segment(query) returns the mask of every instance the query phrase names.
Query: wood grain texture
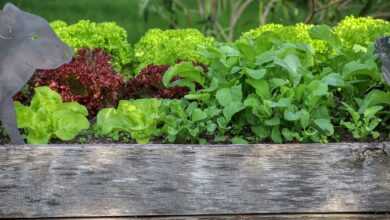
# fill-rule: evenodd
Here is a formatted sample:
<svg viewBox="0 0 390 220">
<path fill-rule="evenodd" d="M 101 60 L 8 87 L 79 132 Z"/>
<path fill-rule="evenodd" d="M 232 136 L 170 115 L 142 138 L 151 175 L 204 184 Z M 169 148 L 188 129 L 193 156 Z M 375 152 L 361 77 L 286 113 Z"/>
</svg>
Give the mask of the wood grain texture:
<svg viewBox="0 0 390 220">
<path fill-rule="evenodd" d="M 292 214 L 286 215 L 252 215 L 216 216 L 183 216 L 161 217 L 112 217 L 92 218 L 88 218 L 88 220 L 386 220 L 390 219 L 390 215 L 380 214 L 381 215 L 375 214 L 312 214 L 308 215 L 298 214 L 299 215 Z M 54 220 L 87 220 L 84 218 L 60 218 Z M 50 219 L 40 219 L 43 220 L 52 220 Z"/>
<path fill-rule="evenodd" d="M 389 143 L 363 144 L 251 145 L 224 145 L 200 146 L 178 145 L 112 145 L 0 146 L 0 217 L 73 217 L 173 215 L 226 214 L 249 213 L 253 214 L 290 213 L 384 212 L 390 212 L 390 142 Z"/>
</svg>

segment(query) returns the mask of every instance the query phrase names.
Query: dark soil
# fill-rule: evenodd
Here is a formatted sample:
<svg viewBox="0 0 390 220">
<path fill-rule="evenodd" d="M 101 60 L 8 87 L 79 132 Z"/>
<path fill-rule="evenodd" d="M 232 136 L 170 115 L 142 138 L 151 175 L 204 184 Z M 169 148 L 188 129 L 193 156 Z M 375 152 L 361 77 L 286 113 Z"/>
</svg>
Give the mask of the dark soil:
<svg viewBox="0 0 390 220">
<path fill-rule="evenodd" d="M 64 141 L 57 139 L 52 139 L 50 144 L 136 144 L 136 142 L 131 138 L 129 134 L 123 133 L 119 133 L 119 139 L 115 140 L 111 138 L 103 137 L 99 137 L 95 135 L 92 129 L 89 129 L 84 131 L 74 139 L 70 141 Z M 383 132 L 378 139 L 366 138 L 368 139 L 354 139 L 351 134 L 344 129 L 338 129 L 335 133 L 339 135 L 335 135 L 334 139 L 328 141 L 331 142 L 346 142 L 350 143 L 357 142 L 379 142 L 390 141 L 390 136 L 388 133 L 387 137 Z M 8 136 L 2 127 L 0 127 L 0 145 L 10 144 L 10 140 Z M 231 144 L 228 137 L 226 141 L 218 142 L 214 141 L 213 137 L 209 136 L 203 138 L 210 144 Z M 151 144 L 163 144 L 165 143 L 163 139 L 156 139 L 151 141 Z M 270 141 L 253 142 L 249 141 L 252 144 L 272 144 L 272 142 Z M 193 143 L 176 143 L 179 144 L 195 144 Z M 288 143 L 292 143 L 296 144 L 299 142 L 285 142 Z"/>
</svg>

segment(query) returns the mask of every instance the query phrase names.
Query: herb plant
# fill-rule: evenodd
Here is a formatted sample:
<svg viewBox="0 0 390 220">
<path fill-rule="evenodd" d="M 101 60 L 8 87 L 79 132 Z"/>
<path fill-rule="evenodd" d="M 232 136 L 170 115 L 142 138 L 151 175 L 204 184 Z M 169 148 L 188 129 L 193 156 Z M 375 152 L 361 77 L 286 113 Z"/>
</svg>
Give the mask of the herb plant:
<svg viewBox="0 0 390 220">
<path fill-rule="evenodd" d="M 210 139 L 214 136 L 218 126 L 216 120 L 217 117 L 222 111 L 212 106 L 202 109 L 198 102 L 190 102 L 186 100 L 163 100 L 160 110 L 162 114 L 161 121 L 161 129 L 160 134 L 164 139 L 164 141 L 171 143 L 201 143 L 205 144 L 213 139 Z"/>
</svg>

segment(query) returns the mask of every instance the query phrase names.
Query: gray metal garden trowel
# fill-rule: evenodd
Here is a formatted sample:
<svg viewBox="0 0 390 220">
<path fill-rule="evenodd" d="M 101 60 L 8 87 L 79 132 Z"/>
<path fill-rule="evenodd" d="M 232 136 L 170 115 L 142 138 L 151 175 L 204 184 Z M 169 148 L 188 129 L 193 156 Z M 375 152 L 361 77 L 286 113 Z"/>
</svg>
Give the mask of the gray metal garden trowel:
<svg viewBox="0 0 390 220">
<path fill-rule="evenodd" d="M 23 138 L 19 132 L 16 122 L 16 115 L 13 103 L 13 96 L 26 84 L 33 74 L 36 69 L 55 69 L 63 64 L 71 61 L 72 55 L 72 50 L 58 38 L 51 28 L 46 20 L 38 16 L 25 12 L 21 10 L 11 3 L 7 3 L 0 13 L 0 108 L 0 119 L 4 128 L 9 135 L 13 144 L 24 144 Z"/>
<path fill-rule="evenodd" d="M 375 44 L 375 53 L 377 54 L 381 61 L 382 65 L 382 72 L 385 82 L 390 85 L 390 36 L 386 37 L 385 37 L 377 39 L 376 43 Z"/>
</svg>

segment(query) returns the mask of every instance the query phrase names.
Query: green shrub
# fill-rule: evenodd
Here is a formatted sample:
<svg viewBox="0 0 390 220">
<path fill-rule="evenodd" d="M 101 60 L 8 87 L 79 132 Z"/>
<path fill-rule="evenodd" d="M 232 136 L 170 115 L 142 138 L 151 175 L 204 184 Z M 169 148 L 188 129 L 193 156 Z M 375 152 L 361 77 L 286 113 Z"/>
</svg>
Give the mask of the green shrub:
<svg viewBox="0 0 390 220">
<path fill-rule="evenodd" d="M 79 22 L 69 25 L 62 21 L 55 21 L 51 23 L 52 28 L 63 41 L 75 49 L 84 48 L 101 48 L 112 55 L 112 64 L 115 70 L 119 72 L 123 72 L 125 66 L 131 64 L 133 55 L 131 47 L 127 40 L 127 31 L 113 22 L 109 22 L 97 23 L 86 20 L 80 20 Z"/>
<path fill-rule="evenodd" d="M 30 106 L 24 106 L 19 102 L 15 102 L 15 106 L 16 110 L 18 127 L 24 129 L 27 133 L 27 141 L 31 144 L 45 144 L 49 143 L 50 139 L 55 137 L 61 140 L 71 140 L 83 130 L 89 128 L 89 122 L 87 118 L 88 112 L 86 108 L 76 102 L 63 102 L 60 95 L 48 87 L 38 87 L 34 89 L 35 93 Z"/>
<path fill-rule="evenodd" d="M 150 64 L 160 65 L 163 64 L 173 64 L 180 60 L 181 61 L 193 61 L 203 63 L 207 63 L 207 59 L 200 56 L 197 52 L 198 47 L 213 45 L 214 39 L 209 37 L 205 37 L 202 33 L 195 29 L 166 30 L 152 29 L 146 33 L 134 47 L 136 61 L 140 63 L 138 70 Z"/>
</svg>

